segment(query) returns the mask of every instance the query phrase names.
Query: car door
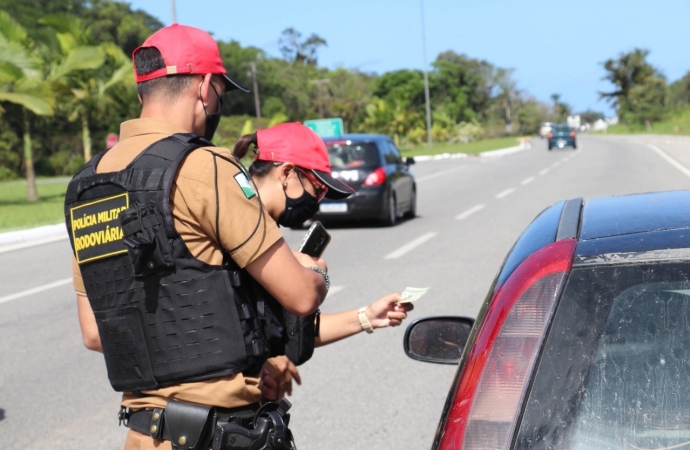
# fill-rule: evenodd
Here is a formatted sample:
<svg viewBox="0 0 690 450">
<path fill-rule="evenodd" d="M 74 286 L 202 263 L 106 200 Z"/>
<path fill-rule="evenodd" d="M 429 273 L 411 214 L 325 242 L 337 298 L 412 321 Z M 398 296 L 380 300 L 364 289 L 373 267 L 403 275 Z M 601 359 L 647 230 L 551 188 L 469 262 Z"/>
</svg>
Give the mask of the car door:
<svg viewBox="0 0 690 450">
<path fill-rule="evenodd" d="M 389 167 L 391 179 L 394 180 L 394 187 L 396 195 L 397 205 L 399 211 L 406 211 L 409 207 L 412 193 L 413 183 L 411 174 L 408 168 L 403 162 L 400 152 L 392 141 L 388 140 L 385 142 L 386 152 L 386 162 Z"/>
</svg>

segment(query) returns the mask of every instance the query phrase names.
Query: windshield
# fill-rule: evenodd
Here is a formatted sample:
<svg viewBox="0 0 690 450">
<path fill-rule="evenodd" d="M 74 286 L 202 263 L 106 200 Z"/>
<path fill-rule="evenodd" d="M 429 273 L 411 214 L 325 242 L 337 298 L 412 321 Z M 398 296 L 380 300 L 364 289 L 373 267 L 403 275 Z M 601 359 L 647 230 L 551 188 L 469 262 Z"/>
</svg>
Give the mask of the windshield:
<svg viewBox="0 0 690 450">
<path fill-rule="evenodd" d="M 369 169 L 379 165 L 378 151 L 376 145 L 372 143 L 354 143 L 347 141 L 345 142 L 327 143 L 328 152 L 332 170 L 337 170 L 361 168 Z"/>
<path fill-rule="evenodd" d="M 555 133 L 569 133 L 570 130 L 569 127 L 565 126 L 552 126 L 552 132 Z"/>
</svg>

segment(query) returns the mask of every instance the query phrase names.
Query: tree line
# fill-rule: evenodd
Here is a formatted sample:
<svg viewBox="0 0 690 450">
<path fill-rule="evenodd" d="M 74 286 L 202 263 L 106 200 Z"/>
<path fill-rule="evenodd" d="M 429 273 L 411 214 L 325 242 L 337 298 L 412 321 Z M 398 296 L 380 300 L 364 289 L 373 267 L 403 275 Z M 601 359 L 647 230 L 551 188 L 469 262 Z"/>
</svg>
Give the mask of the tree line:
<svg viewBox="0 0 690 450">
<path fill-rule="evenodd" d="M 605 79 L 615 86 L 614 91 L 600 92 L 600 97 L 610 102 L 615 109 L 621 122 L 628 126 L 643 126 L 651 132 L 653 123 L 662 120 L 671 114 L 690 108 L 690 71 L 682 78 L 669 84 L 660 69 L 653 66 L 648 60 L 649 50 L 637 48 L 629 52 L 622 53 L 616 58 L 608 59 L 603 63 L 603 67 L 606 72 Z"/>
<path fill-rule="evenodd" d="M 0 0 L 0 180 L 25 176 L 29 182 L 28 199 L 37 199 L 33 181 L 36 175 L 71 175 L 105 144 L 106 134 L 118 132 L 121 121 L 138 116 L 140 108 L 132 75 L 131 52 L 163 24 L 144 11 L 132 9 L 127 3 L 113 0 L 34 0 L 30 2 Z M 284 121 L 300 121 L 322 117 L 342 117 L 347 132 L 376 132 L 391 135 L 401 147 L 423 144 L 427 136 L 423 71 L 406 69 L 377 74 L 349 68 L 328 69 L 319 65 L 318 52 L 328 45 L 326 39 L 315 34 L 305 35 L 290 27 L 279 36 L 280 56 L 271 56 L 261 49 L 231 41 L 217 41 L 228 73 L 257 93 L 227 95 L 223 115 L 215 140 L 218 145 L 231 146 L 240 135 Z M 439 54 L 429 67 L 429 87 L 432 110 L 432 133 L 434 142 L 467 142 L 485 137 L 533 134 L 544 121 L 564 122 L 573 109 L 554 94 L 551 103 L 539 101 L 517 86 L 512 70 L 450 50 Z M 608 61 L 603 65 L 612 83 L 620 89 L 601 95 L 613 101 L 624 120 L 653 122 L 659 118 L 657 101 L 664 90 L 663 110 L 688 107 L 690 75 L 668 87 L 659 72 L 646 63 L 644 50 L 639 55 Z M 584 116 L 601 117 L 599 113 L 588 111 Z"/>
<path fill-rule="evenodd" d="M 104 145 L 106 134 L 117 133 L 121 121 L 138 115 L 139 107 L 132 75 L 130 56 L 135 48 L 163 24 L 146 12 L 132 9 L 127 3 L 111 0 L 35 0 L 31 2 L 0 0 L 0 119 L 0 180 L 25 175 L 32 186 L 35 175 L 70 175 Z M 246 86 L 258 86 L 258 100 L 252 95 L 229 95 L 225 104 L 217 138 L 219 144 L 230 145 L 244 132 L 289 120 L 298 121 L 322 117 L 342 117 L 348 132 L 380 132 L 393 136 L 400 145 L 416 145 L 426 140 L 424 78 L 421 70 L 399 70 L 378 75 L 354 69 L 327 69 L 318 64 L 318 53 L 328 42 L 314 33 L 308 36 L 288 27 L 279 38 L 281 57 L 272 57 L 260 48 L 240 45 L 237 41 L 219 41 L 219 47 L 228 72 Z M 550 106 L 539 102 L 517 88 L 512 71 L 448 50 L 436 58 L 429 73 L 434 141 L 450 142 L 467 141 L 488 136 L 534 132 L 540 123 L 552 113 Z M 29 199 L 36 199 L 35 190 L 30 188 Z"/>
</svg>

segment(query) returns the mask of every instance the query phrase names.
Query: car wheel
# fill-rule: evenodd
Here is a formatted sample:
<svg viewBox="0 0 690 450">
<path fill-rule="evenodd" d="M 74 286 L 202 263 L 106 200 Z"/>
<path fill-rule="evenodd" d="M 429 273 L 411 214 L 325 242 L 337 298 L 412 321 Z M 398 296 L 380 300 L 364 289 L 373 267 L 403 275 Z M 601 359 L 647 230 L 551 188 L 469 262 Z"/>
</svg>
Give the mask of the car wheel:
<svg viewBox="0 0 690 450">
<path fill-rule="evenodd" d="M 577 149 L 577 145 L 575 144 L 573 144 L 573 149 L 576 150 Z"/>
<path fill-rule="evenodd" d="M 548 147 L 549 152 L 550 151 L 552 150 L 552 146 L 550 144 Z"/>
<path fill-rule="evenodd" d="M 391 192 L 388 203 L 387 213 L 386 217 L 382 221 L 383 226 L 394 226 L 396 222 L 397 216 L 397 209 L 395 195 Z"/>
<path fill-rule="evenodd" d="M 404 218 L 407 219 L 412 219 L 416 217 L 416 190 L 413 189 L 411 194 L 410 201 L 410 206 L 408 211 L 404 214 Z"/>
</svg>

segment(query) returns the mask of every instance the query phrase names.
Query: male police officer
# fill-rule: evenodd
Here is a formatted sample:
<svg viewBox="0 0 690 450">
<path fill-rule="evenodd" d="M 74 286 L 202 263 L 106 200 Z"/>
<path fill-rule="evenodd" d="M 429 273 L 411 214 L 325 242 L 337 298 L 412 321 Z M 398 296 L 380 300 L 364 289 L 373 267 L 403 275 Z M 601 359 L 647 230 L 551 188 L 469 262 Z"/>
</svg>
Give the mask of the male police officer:
<svg viewBox="0 0 690 450">
<path fill-rule="evenodd" d="M 142 110 L 140 118 L 122 123 L 119 144 L 95 157 L 71 181 L 66 198 L 65 215 L 75 255 L 73 269 L 80 324 L 86 348 L 104 353 L 109 379 L 114 389 L 123 392 L 120 420 L 130 427 L 125 449 L 158 448 L 246 448 L 268 438 L 267 448 L 288 448 L 289 436 L 280 407 L 260 409 L 259 372 L 270 351 L 266 336 L 271 333 L 262 308 L 252 297 L 251 283 L 258 282 L 288 311 L 303 316 L 315 311 L 327 294 L 328 277 L 326 263 L 289 250 L 273 220 L 269 219 L 246 175 L 227 149 L 213 147 L 209 142 L 218 124 L 225 91 L 246 89 L 226 75 L 215 40 L 203 30 L 174 24 L 155 33 L 133 53 L 136 81 Z"/>
</svg>

